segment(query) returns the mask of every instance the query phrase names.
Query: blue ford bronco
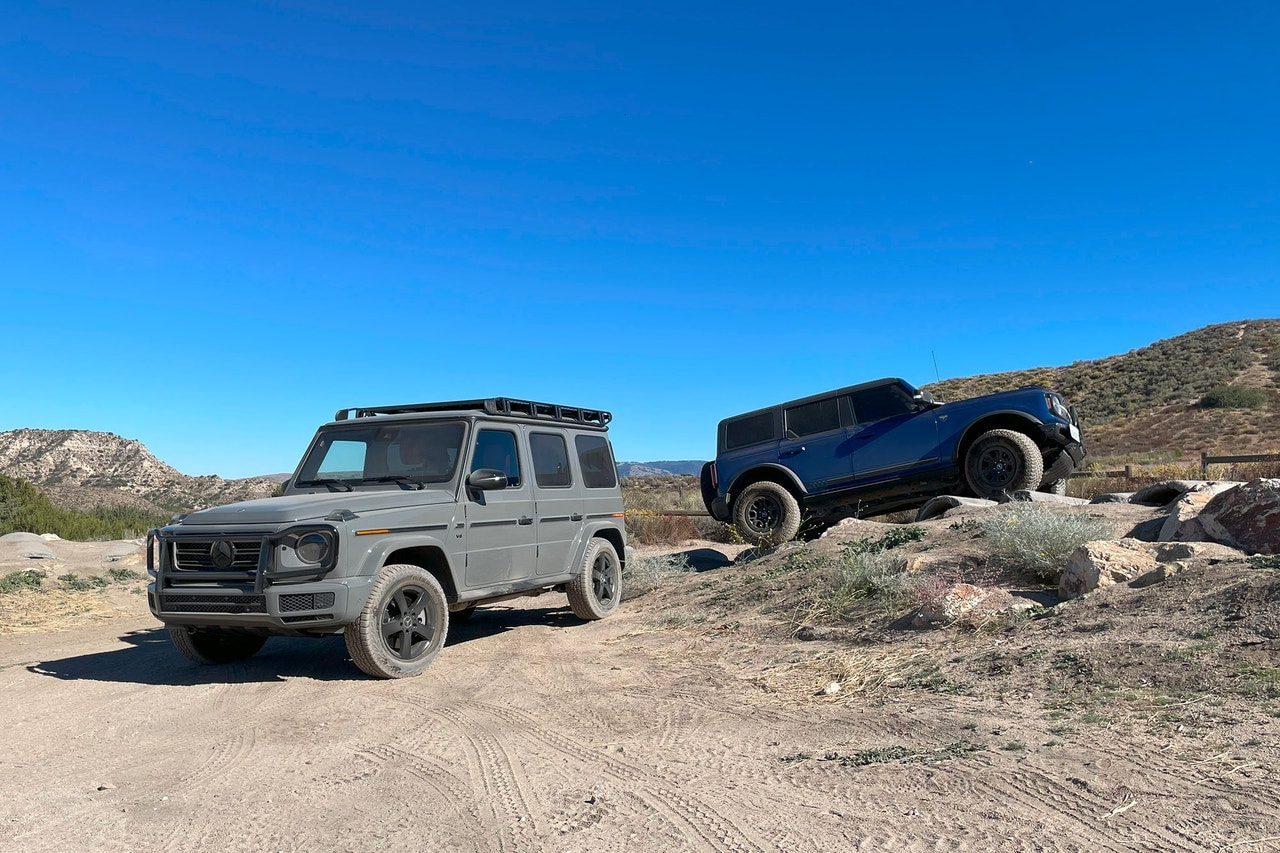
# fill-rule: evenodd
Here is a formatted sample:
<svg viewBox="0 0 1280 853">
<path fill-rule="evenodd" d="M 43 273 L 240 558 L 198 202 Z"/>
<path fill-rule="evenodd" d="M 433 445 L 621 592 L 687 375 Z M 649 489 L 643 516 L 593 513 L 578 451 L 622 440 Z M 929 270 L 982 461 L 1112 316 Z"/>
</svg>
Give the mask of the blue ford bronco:
<svg viewBox="0 0 1280 853">
<path fill-rule="evenodd" d="M 1040 387 L 1027 387 L 945 404 L 899 378 L 887 378 L 838 389 L 727 418 L 718 424 L 717 457 L 702 468 L 702 497 L 713 518 L 734 524 L 744 538 L 755 544 L 777 544 L 795 537 L 804 518 L 825 522 L 918 506 L 938 495 L 967 493 L 994 500 L 1017 490 L 1039 490 L 1063 494 L 1068 476 L 1081 468 L 1085 457 L 1077 411 L 1058 394 Z"/>
</svg>

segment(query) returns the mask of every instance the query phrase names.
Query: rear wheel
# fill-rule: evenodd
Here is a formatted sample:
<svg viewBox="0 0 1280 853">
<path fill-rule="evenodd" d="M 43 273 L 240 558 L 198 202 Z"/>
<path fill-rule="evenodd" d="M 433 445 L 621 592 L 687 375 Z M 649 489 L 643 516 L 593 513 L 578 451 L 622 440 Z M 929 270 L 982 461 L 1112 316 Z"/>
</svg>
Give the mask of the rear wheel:
<svg viewBox="0 0 1280 853">
<path fill-rule="evenodd" d="M 439 582 L 426 570 L 414 565 L 402 564 L 385 566 L 371 587 L 369 596 L 357 620 L 345 629 L 344 637 L 348 651 L 358 667 L 371 676 L 383 678 L 399 678 L 417 675 L 429 665 L 444 645 L 448 624 L 448 604 Z"/>
<path fill-rule="evenodd" d="M 621 565 L 616 550 L 609 541 L 598 537 L 592 539 L 587 547 L 579 573 L 568 585 L 566 591 L 570 606 L 577 617 L 587 620 L 597 620 L 608 616 L 616 610 L 620 600 L 621 588 Z"/>
<path fill-rule="evenodd" d="M 733 515 L 735 525 L 744 539 L 757 546 L 779 545 L 794 538 L 799 530 L 801 521 L 801 511 L 796 497 L 782 485 L 769 481 L 761 481 L 746 487 L 734 502 Z"/>
<path fill-rule="evenodd" d="M 191 661 L 204 665 L 226 664 L 246 659 L 258 652 L 266 642 L 267 637 L 229 629 L 201 628 L 182 626 L 173 626 L 168 628 L 171 640 L 178 651 Z"/>
<path fill-rule="evenodd" d="M 1041 484 L 1043 476 L 1043 459 L 1039 449 L 1031 438 L 1020 432 L 1004 429 L 994 429 L 982 433 L 966 453 L 965 472 L 967 483 L 978 497 L 994 499 L 1022 490 L 1034 490 Z"/>
</svg>

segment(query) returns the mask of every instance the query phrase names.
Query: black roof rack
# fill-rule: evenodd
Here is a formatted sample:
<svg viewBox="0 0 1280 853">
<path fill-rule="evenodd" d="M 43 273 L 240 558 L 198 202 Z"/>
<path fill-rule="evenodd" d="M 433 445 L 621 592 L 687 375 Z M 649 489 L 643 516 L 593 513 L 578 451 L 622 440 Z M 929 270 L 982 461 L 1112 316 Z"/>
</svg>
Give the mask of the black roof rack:
<svg viewBox="0 0 1280 853">
<path fill-rule="evenodd" d="M 358 407 L 338 410 L 333 418 L 337 421 L 375 416 L 467 410 L 481 410 L 488 414 L 539 420 L 553 420 L 606 428 L 612 417 L 611 412 L 555 404 L 512 399 L 503 397 L 481 399 L 371 407 Z"/>
</svg>

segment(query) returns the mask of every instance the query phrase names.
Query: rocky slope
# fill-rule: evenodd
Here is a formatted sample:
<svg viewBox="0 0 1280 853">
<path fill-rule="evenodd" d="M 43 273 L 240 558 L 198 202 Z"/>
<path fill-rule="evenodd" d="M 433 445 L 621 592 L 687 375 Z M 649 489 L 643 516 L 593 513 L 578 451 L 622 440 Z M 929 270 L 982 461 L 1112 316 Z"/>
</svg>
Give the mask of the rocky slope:
<svg viewBox="0 0 1280 853">
<path fill-rule="evenodd" d="M 188 509 L 267 496 L 277 487 L 269 478 L 227 480 L 214 476 L 193 477 L 185 475 L 157 459 L 137 440 L 123 438 L 112 433 L 78 430 L 19 429 L 0 433 L 0 474 L 32 483 L 60 506 L 81 510 L 97 505 L 126 505 L 166 511 Z"/>
</svg>

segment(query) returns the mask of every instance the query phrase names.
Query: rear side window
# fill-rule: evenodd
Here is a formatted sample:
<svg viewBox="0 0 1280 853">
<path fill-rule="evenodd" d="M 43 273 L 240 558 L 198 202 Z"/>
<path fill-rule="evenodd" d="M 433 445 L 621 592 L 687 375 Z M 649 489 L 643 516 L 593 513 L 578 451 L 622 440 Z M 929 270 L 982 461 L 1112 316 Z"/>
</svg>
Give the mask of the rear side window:
<svg viewBox="0 0 1280 853">
<path fill-rule="evenodd" d="M 785 409 L 786 427 L 789 432 L 799 437 L 830 431 L 840 428 L 841 422 L 837 398 L 826 399 Z"/>
<path fill-rule="evenodd" d="M 604 437 L 592 435 L 577 435 L 574 440 L 579 459 L 584 485 L 588 488 L 611 488 L 617 485 L 616 471 L 608 442 Z"/>
<path fill-rule="evenodd" d="M 529 439 L 537 487 L 550 488 L 565 487 L 571 485 L 571 478 L 567 448 L 563 436 L 557 434 L 531 433 Z"/>
<path fill-rule="evenodd" d="M 728 421 L 725 425 L 724 450 L 730 450 L 776 439 L 774 411 L 768 411 L 743 417 Z"/>
</svg>

